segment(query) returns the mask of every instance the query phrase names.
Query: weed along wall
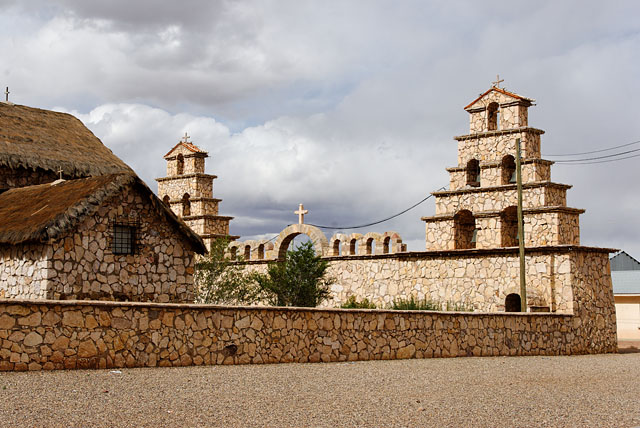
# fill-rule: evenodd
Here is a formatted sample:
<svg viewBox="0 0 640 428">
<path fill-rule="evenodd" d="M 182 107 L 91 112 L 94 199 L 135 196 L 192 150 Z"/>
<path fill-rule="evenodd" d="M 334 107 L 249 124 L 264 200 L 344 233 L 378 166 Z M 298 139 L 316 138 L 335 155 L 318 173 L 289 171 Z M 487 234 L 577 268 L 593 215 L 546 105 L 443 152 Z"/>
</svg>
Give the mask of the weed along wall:
<svg viewBox="0 0 640 428">
<path fill-rule="evenodd" d="M 553 355 L 616 352 L 615 321 L 611 326 L 609 319 L 587 304 L 579 314 L 444 313 L 440 312 L 287 308 L 265 307 L 228 307 L 201 305 L 81 301 L 20 301 L 4 299 L 0 301 L 0 371 L 20 370 L 176 366 L 223 364 L 341 361 L 463 356 L 530 355 Z"/>
</svg>

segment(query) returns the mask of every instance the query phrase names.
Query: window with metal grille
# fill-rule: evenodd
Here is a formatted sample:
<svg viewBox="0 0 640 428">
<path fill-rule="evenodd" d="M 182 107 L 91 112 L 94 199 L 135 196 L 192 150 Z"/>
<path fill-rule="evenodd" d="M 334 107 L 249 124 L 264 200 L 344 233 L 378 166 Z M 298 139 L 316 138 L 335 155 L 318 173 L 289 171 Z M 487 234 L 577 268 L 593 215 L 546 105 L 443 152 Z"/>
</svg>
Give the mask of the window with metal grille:
<svg viewBox="0 0 640 428">
<path fill-rule="evenodd" d="M 135 247 L 136 227 L 131 225 L 117 224 L 116 222 L 113 226 L 112 253 L 117 254 L 135 254 Z"/>
</svg>

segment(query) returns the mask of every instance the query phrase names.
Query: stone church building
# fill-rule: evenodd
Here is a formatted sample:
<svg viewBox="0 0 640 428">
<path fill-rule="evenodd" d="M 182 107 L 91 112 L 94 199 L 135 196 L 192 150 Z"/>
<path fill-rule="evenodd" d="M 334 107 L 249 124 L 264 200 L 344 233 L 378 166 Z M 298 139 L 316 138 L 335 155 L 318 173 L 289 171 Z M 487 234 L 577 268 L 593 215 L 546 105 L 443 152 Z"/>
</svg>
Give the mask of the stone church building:
<svg viewBox="0 0 640 428">
<path fill-rule="evenodd" d="M 455 138 L 458 150 L 458 164 L 447 169 L 450 175 L 449 189 L 432 193 L 436 199 L 435 215 L 424 217 L 426 236 L 425 251 L 407 252 L 396 233 L 337 234 L 328 240 L 322 231 L 301 221 L 286 228 L 275 241 L 272 249 L 257 257 L 253 255 L 244 261 L 248 269 L 264 271 L 268 262 L 283 258 L 292 239 L 299 234 L 309 235 L 317 252 L 330 262 L 330 274 L 337 279 L 332 289 L 332 298 L 325 306 L 334 307 L 354 296 L 359 300 L 366 298 L 383 308 L 396 298 L 430 299 L 441 303 L 444 309 L 449 304 L 462 304 L 483 312 L 520 311 L 520 300 L 517 212 L 517 194 L 515 178 L 516 141 L 520 139 L 524 206 L 525 271 L 528 311 L 575 314 L 588 312 L 598 322 L 591 326 L 594 335 L 606 341 L 615 340 L 615 316 L 608 254 L 615 250 L 582 246 L 580 242 L 579 217 L 585 210 L 567 207 L 565 194 L 572 186 L 551 181 L 552 162 L 541 158 L 541 137 L 545 131 L 529 126 L 528 109 L 534 101 L 500 87 L 496 83 L 465 107 L 470 119 L 469 133 Z M 232 249 L 243 248 L 243 242 L 235 242 Z M 266 241 L 255 244 L 266 246 Z"/>
<path fill-rule="evenodd" d="M 44 110 L 8 103 L 0 103 L 0 297 L 42 299 L 79 299 L 170 302 L 192 302 L 193 294 L 194 253 L 204 254 L 206 250 L 203 240 L 158 199 L 143 181 L 76 118 L 68 114 Z"/>
</svg>

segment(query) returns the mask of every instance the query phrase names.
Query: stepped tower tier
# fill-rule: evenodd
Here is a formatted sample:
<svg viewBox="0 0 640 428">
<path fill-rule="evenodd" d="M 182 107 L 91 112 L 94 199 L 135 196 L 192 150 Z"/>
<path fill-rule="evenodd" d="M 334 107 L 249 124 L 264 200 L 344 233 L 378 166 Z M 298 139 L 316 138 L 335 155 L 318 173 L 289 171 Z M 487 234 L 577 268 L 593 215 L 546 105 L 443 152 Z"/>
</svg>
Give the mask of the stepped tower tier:
<svg viewBox="0 0 640 428">
<path fill-rule="evenodd" d="M 183 219 L 195 232 L 201 236 L 209 249 L 213 240 L 225 237 L 235 241 L 239 236 L 229 235 L 229 223 L 234 217 L 218 215 L 220 199 L 213 198 L 213 182 L 216 176 L 205 173 L 205 160 L 209 154 L 189 141 L 187 133 L 164 157 L 167 163 L 167 177 L 157 178 L 158 186 L 158 195 L 172 210 L 175 214 Z"/>
<path fill-rule="evenodd" d="M 579 245 L 579 216 L 584 210 L 567 207 L 566 192 L 572 186 L 551 182 L 551 170 L 552 162 L 541 158 L 541 136 L 545 131 L 528 126 L 528 108 L 533 105 L 534 101 L 494 85 L 464 108 L 470 115 L 470 134 L 454 137 L 458 144 L 458 165 L 447 169 L 450 175 L 449 190 L 432 193 L 436 199 L 436 216 L 422 218 L 426 223 L 426 250 L 437 250 L 511 247 L 518 245 L 516 208 L 517 198 L 515 175 L 516 140 L 520 138 L 523 191 L 523 207 L 525 246 L 534 247 L 553 245 Z"/>
</svg>

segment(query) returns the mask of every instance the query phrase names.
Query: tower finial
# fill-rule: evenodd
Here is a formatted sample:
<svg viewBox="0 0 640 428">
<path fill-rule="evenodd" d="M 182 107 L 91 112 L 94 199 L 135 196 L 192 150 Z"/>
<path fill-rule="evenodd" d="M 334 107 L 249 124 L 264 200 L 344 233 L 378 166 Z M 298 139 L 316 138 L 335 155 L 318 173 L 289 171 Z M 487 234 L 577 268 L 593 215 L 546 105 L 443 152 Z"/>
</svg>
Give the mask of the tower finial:
<svg viewBox="0 0 640 428">
<path fill-rule="evenodd" d="M 181 140 L 182 141 L 180 142 L 189 143 L 189 138 L 191 137 L 187 134 L 186 130 L 185 133 Z"/>
<path fill-rule="evenodd" d="M 9 100 L 9 96 L 10 92 L 9 93 L 9 88 L 7 85 L 5 92 L 5 96 L 6 98 L 5 100 L 8 104 Z"/>
</svg>

